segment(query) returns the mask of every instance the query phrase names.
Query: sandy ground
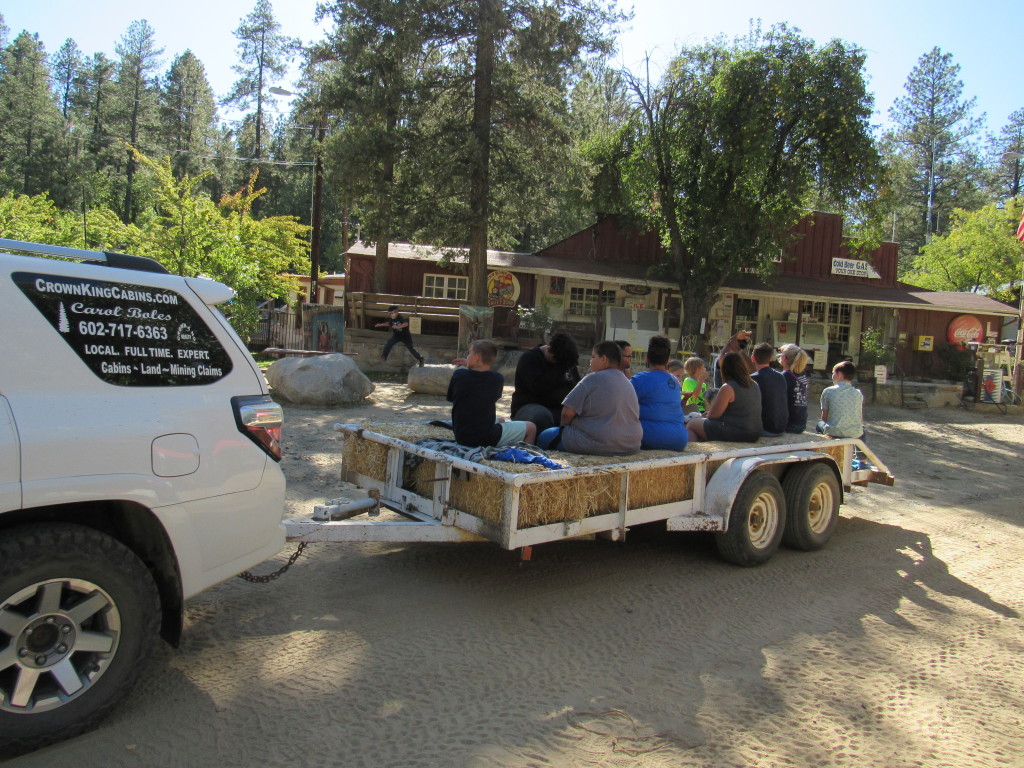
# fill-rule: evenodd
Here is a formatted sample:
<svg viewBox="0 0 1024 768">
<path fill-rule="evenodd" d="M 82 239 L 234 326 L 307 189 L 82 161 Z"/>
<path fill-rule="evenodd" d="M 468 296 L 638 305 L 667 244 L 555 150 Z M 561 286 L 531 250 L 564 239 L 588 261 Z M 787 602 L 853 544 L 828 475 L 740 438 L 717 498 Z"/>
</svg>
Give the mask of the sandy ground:
<svg viewBox="0 0 1024 768">
<path fill-rule="evenodd" d="M 538 546 L 529 564 L 491 544 L 322 544 L 311 546 L 290 572 L 268 586 L 229 581 L 189 602 L 183 647 L 161 647 L 130 698 L 95 732 L 6 763 L 13 768 L 41 766 L 285 766 L 519 768 L 526 766 L 792 767 L 1024 766 L 1024 537 L 1022 533 L 1021 419 L 948 409 L 919 412 L 870 406 L 871 444 L 899 479 L 895 489 L 873 486 L 850 495 L 831 545 L 816 554 L 783 550 L 765 566 L 746 570 L 720 561 L 710 536 L 636 530 L 626 543 L 568 542 Z M 331 425 L 367 416 L 415 419 L 447 415 L 442 397 L 410 394 L 403 385 L 383 384 L 366 405 L 331 410 L 287 409 L 288 514 L 300 513 L 331 495 L 338 479 L 340 441 Z M 294 547 L 290 544 L 264 571 L 282 562 Z"/>
</svg>

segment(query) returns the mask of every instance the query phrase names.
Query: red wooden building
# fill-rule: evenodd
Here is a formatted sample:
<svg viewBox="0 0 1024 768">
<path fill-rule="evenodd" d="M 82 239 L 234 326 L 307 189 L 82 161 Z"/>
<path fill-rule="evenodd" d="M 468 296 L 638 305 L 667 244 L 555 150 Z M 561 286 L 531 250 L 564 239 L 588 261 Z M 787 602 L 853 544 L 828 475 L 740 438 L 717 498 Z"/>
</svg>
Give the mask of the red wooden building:
<svg viewBox="0 0 1024 768">
<path fill-rule="evenodd" d="M 897 362 L 908 374 L 939 376 L 945 348 L 971 340 L 998 340 L 1012 334 L 1004 327 L 1018 319 L 1017 309 L 979 294 L 929 291 L 900 283 L 896 277 L 898 245 L 885 242 L 865 259 L 851 254 L 842 235 L 842 217 L 818 211 L 809 213 L 793 230 L 800 236 L 779 258 L 776 274 L 767 281 L 752 273 L 738 274 L 724 284 L 706 322 L 711 342 L 717 346 L 742 327 L 752 330 L 756 339 L 777 344 L 798 339 L 809 347 L 809 337 L 819 330 L 817 367 L 847 356 L 860 361 L 862 332 L 870 328 L 880 329 L 883 342 L 895 348 Z M 652 331 L 679 337 L 679 292 L 673 284 L 647 278 L 648 268 L 663 256 L 658 236 L 623 229 L 614 217 L 608 217 L 535 254 L 488 252 L 490 302 L 495 305 L 495 334 L 502 337 L 515 329 L 509 313 L 512 305 L 543 307 L 559 322 L 577 329 L 588 323 L 594 338 L 631 338 L 638 347 Z M 389 254 L 388 291 L 405 295 L 465 300 L 468 286 L 464 266 L 439 267 L 441 252 L 434 248 L 393 243 Z M 349 250 L 348 291 L 369 291 L 374 249 L 360 244 Z"/>
</svg>

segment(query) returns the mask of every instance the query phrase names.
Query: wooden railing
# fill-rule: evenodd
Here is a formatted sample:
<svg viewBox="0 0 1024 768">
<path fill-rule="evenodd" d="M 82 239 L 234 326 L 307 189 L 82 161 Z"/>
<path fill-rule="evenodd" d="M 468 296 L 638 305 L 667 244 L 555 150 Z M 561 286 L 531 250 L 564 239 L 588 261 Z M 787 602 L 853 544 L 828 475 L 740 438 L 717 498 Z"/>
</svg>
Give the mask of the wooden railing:
<svg viewBox="0 0 1024 768">
<path fill-rule="evenodd" d="M 359 329 L 372 329 L 375 324 L 386 319 L 389 307 L 397 306 L 400 313 L 407 318 L 416 317 L 430 321 L 450 322 L 457 325 L 459 320 L 459 306 L 465 302 L 454 300 L 359 292 L 347 292 L 345 299 L 349 327 Z"/>
</svg>

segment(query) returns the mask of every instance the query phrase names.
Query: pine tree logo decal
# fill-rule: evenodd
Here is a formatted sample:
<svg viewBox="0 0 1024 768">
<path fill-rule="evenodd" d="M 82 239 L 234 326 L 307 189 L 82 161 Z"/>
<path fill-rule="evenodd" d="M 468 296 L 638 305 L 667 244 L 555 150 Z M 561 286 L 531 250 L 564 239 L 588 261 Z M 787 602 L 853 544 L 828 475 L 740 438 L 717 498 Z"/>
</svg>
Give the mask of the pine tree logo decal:
<svg viewBox="0 0 1024 768">
<path fill-rule="evenodd" d="M 60 301 L 59 306 L 58 329 L 60 333 L 67 333 L 70 331 L 70 327 L 65 308 L 64 303 Z"/>
</svg>

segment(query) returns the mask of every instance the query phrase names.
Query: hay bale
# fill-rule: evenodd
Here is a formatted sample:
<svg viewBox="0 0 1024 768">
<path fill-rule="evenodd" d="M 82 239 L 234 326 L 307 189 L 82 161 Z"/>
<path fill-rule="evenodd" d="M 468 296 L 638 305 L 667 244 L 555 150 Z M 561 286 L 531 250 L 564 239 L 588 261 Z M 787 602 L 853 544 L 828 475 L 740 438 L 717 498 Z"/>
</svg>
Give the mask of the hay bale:
<svg viewBox="0 0 1024 768">
<path fill-rule="evenodd" d="M 518 525 L 520 529 L 553 523 L 579 520 L 598 515 L 614 513 L 619 510 L 622 470 L 609 470 L 590 475 L 525 485 L 520 490 Z M 634 470 L 630 475 L 628 509 L 634 509 L 692 499 L 694 495 L 695 469 L 693 465 Z M 469 473 L 455 472 L 449 484 L 447 501 L 452 507 L 498 526 L 503 523 L 507 484 L 499 480 Z M 374 441 L 346 435 L 344 447 L 345 468 L 384 482 L 388 448 Z M 550 451 L 551 458 L 569 467 L 598 467 L 639 462 L 680 455 L 670 451 L 643 451 L 625 456 L 595 456 Z M 451 430 L 422 423 L 386 423 L 367 423 L 366 429 L 412 443 L 425 437 L 452 438 Z M 426 498 L 433 496 L 441 472 L 435 462 L 424 460 L 404 476 L 402 486 Z M 481 464 L 508 474 L 550 471 L 538 465 L 485 460 Z M 687 447 L 687 453 L 709 453 L 755 447 L 751 444 L 700 442 Z M 797 443 L 815 439 L 810 435 L 788 435 L 772 439 L 780 443 Z M 711 477 L 724 461 L 718 460 L 708 463 L 707 478 Z M 824 449 L 841 460 L 842 448 Z"/>
<path fill-rule="evenodd" d="M 692 464 L 635 471 L 630 474 L 628 508 L 634 509 L 692 499 L 694 492 L 694 482 L 695 468 Z"/>
</svg>

